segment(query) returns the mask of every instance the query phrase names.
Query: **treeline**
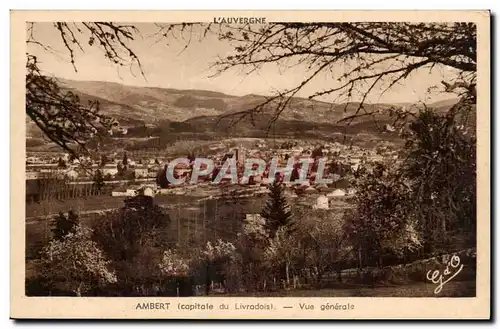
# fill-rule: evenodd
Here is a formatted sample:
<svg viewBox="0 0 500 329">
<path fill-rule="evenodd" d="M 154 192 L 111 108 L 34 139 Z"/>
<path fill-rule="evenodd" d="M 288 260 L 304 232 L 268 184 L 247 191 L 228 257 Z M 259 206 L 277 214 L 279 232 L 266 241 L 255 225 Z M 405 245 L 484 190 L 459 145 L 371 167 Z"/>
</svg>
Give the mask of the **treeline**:
<svg viewBox="0 0 500 329">
<path fill-rule="evenodd" d="M 100 195 L 110 195 L 112 190 L 117 187 L 107 184 L 100 185 L 95 183 L 83 184 L 69 184 L 67 180 L 56 178 L 45 178 L 41 179 L 31 180 L 26 181 L 26 204 L 48 200 L 65 200 Z"/>
</svg>

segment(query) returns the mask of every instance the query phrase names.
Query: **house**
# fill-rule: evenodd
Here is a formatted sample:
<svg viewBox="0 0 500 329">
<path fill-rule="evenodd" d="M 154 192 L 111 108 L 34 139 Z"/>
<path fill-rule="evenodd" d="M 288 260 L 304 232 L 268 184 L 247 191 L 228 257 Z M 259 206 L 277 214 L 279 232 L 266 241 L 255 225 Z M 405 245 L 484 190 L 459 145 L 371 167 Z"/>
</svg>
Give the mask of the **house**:
<svg viewBox="0 0 500 329">
<path fill-rule="evenodd" d="M 112 191 L 111 195 L 116 197 L 121 196 L 130 196 L 127 193 L 127 189 L 124 187 L 119 187 Z"/>
<path fill-rule="evenodd" d="M 346 190 L 338 188 L 336 188 L 336 189 L 326 195 L 328 197 L 342 197 L 346 195 Z"/>
<path fill-rule="evenodd" d="M 141 177 L 148 177 L 149 172 L 148 168 L 143 167 L 139 167 L 134 169 L 134 173 L 136 178 Z"/>
<path fill-rule="evenodd" d="M 32 156 L 31 157 L 27 157 L 26 159 L 26 163 L 31 164 L 35 163 L 39 163 L 41 162 L 40 158 Z"/>
<path fill-rule="evenodd" d="M 329 200 L 327 196 L 325 195 L 321 195 L 316 199 L 316 203 L 313 206 L 314 209 L 329 209 Z"/>
<path fill-rule="evenodd" d="M 161 189 L 158 189 L 156 193 L 161 195 L 165 195 L 172 194 L 173 189 L 163 188 L 159 188 Z"/>
<path fill-rule="evenodd" d="M 108 175 L 113 176 L 117 174 L 118 172 L 117 166 L 114 164 L 106 164 L 105 166 L 100 169 L 104 177 Z"/>
<path fill-rule="evenodd" d="M 304 149 L 301 147 L 295 147 L 291 149 L 290 152 L 292 154 L 295 156 L 297 156 L 303 153 Z"/>
<path fill-rule="evenodd" d="M 137 195 L 141 188 L 142 187 L 140 187 L 136 185 L 132 186 L 128 186 L 127 189 L 126 187 L 128 195 L 131 196 Z"/>
<path fill-rule="evenodd" d="M 138 193 L 138 195 L 142 195 L 147 196 L 154 197 L 155 192 L 154 192 L 153 188 L 152 188 L 148 186 L 143 186 L 137 191 Z"/>
<path fill-rule="evenodd" d="M 263 177 L 261 183 L 261 185 L 265 185 L 272 184 L 274 182 L 274 178 Z"/>
<path fill-rule="evenodd" d="M 29 171 L 31 172 L 26 172 L 26 180 L 33 180 L 38 179 L 40 175 L 39 172 L 33 171 Z"/>
<path fill-rule="evenodd" d="M 71 169 L 67 171 L 64 176 L 68 179 L 73 180 L 77 178 L 78 178 L 79 175 L 77 171 L 73 169 Z"/>
<path fill-rule="evenodd" d="M 263 180 L 262 175 L 254 175 L 256 176 L 252 176 L 253 180 L 254 183 L 256 184 L 260 184 Z"/>
</svg>

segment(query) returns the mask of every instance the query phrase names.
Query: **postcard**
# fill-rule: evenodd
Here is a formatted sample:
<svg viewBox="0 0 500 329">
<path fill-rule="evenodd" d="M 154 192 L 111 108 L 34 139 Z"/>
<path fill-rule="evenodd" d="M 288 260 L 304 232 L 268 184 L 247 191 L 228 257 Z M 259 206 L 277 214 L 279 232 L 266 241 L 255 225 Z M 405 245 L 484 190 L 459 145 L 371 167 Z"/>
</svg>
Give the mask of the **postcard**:
<svg viewBox="0 0 500 329">
<path fill-rule="evenodd" d="M 490 11 L 271 11 L 11 11 L 11 317 L 17 319 L 443 319 L 490 319 Z"/>
</svg>

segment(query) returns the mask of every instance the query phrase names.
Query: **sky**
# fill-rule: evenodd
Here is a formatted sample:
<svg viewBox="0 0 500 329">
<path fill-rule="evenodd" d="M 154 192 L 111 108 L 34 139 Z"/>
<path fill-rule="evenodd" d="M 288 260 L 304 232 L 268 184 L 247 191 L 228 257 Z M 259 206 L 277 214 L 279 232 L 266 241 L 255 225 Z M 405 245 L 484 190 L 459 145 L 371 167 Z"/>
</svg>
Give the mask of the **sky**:
<svg viewBox="0 0 500 329">
<path fill-rule="evenodd" d="M 73 80 L 94 81 L 106 81 L 138 86 L 219 91 L 227 94 L 241 96 L 251 94 L 272 95 L 274 91 L 295 87 L 307 76 L 306 66 L 297 66 L 284 70 L 277 66 L 267 66 L 261 70 L 248 74 L 237 69 L 228 71 L 216 77 L 210 77 L 217 71 L 211 66 L 218 57 L 227 55 L 233 49 L 231 45 L 218 39 L 215 35 L 209 34 L 204 38 L 198 38 L 195 31 L 188 47 L 185 49 L 186 40 L 172 38 L 159 40 L 155 35 L 157 29 L 154 24 L 146 23 L 134 24 L 141 33 L 128 45 L 134 50 L 141 61 L 145 76 L 142 76 L 136 66 L 131 70 L 126 67 L 118 68 L 105 59 L 102 51 L 97 47 L 91 47 L 86 44 L 87 36 L 83 35 L 79 40 L 83 41 L 84 52 L 75 49 L 76 73 L 70 62 L 69 52 L 64 47 L 57 29 L 50 23 L 34 23 L 34 37 L 38 42 L 51 47 L 50 52 L 34 44 L 28 44 L 28 52 L 37 56 L 43 71 L 49 75 Z M 375 92 L 366 100 L 370 102 L 395 103 L 418 102 L 430 102 L 453 98 L 452 94 L 433 92 L 429 93 L 428 88 L 435 85 L 440 85 L 440 81 L 454 75 L 453 71 L 443 67 L 437 66 L 431 70 L 423 69 L 411 74 L 406 80 L 383 94 Z M 307 97 L 315 92 L 331 88 L 332 78 L 326 75 L 320 75 L 309 83 L 297 96 Z M 331 95 L 320 100 L 334 101 L 337 95 Z M 343 72 L 343 67 L 337 69 Z"/>
</svg>

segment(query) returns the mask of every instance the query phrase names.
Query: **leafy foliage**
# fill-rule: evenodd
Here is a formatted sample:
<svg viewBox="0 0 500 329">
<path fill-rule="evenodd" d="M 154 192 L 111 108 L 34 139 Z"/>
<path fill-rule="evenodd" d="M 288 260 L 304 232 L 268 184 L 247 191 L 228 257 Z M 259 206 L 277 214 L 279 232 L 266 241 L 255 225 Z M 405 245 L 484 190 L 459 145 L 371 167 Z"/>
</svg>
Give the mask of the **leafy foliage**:
<svg viewBox="0 0 500 329">
<path fill-rule="evenodd" d="M 288 231 L 284 226 L 280 226 L 275 233 L 274 237 L 269 240 L 269 244 L 264 251 L 265 266 L 269 269 L 268 274 L 276 274 L 277 270 L 279 276 L 280 272 L 284 267 L 285 277 L 287 284 L 290 284 L 290 272 L 294 259 L 296 256 L 300 247 L 297 240 Z"/>
<path fill-rule="evenodd" d="M 281 227 L 285 227 L 289 230 L 293 230 L 293 224 L 292 215 L 289 209 L 286 199 L 283 194 L 284 190 L 284 186 L 276 178 L 273 183 L 270 187 L 270 194 L 269 199 L 262 210 L 261 215 L 265 220 L 265 227 L 269 235 L 269 237 L 273 238 L 277 230 Z"/>
<path fill-rule="evenodd" d="M 472 234 L 469 238 L 473 238 L 476 225 L 476 143 L 475 132 L 471 132 L 468 126 L 459 121 L 458 113 L 463 114 L 463 107 L 455 114 L 453 109 L 445 115 L 440 115 L 428 110 L 422 111 L 416 120 L 411 124 L 406 144 L 408 155 L 403 164 L 403 169 L 411 184 L 413 201 L 420 206 L 417 215 L 420 224 L 420 228 L 427 240 L 428 250 L 431 244 L 444 245 L 453 242 L 445 238 L 459 232 Z M 460 102 L 456 106 L 464 106 Z"/>
<path fill-rule="evenodd" d="M 173 244 L 170 232 L 170 218 L 159 205 L 155 205 L 152 197 L 140 195 L 125 199 L 123 207 L 113 213 L 102 216 L 94 221 L 92 238 L 102 247 L 105 253 L 113 263 L 113 267 L 117 272 L 118 281 L 116 289 L 122 294 L 134 296 L 147 295 L 159 290 L 158 285 L 162 277 L 158 267 L 164 250 L 171 248 Z"/>
<path fill-rule="evenodd" d="M 100 192 L 105 185 L 104 177 L 101 170 L 99 169 L 95 172 L 94 176 L 94 180 L 93 185 L 96 190 Z"/>
<path fill-rule="evenodd" d="M 411 211 L 413 204 L 410 187 L 401 177 L 398 173 L 394 171 L 395 166 L 378 163 L 371 170 L 367 169 L 362 173 L 357 173 L 359 177 L 354 185 L 357 190 L 353 200 L 356 207 L 354 212 L 348 212 L 345 227 L 347 235 L 360 258 L 366 263 L 381 265 L 382 258 L 389 254 L 400 254 L 419 246 L 420 242 L 418 238 L 411 240 L 414 224 L 414 216 Z"/>
<path fill-rule="evenodd" d="M 191 267 L 188 260 L 185 259 L 179 255 L 175 251 L 169 249 L 169 250 L 165 251 L 163 255 L 161 263 L 159 265 L 161 272 L 168 277 L 187 277 L 190 273 Z"/>
<path fill-rule="evenodd" d="M 170 224 L 170 217 L 164 212 L 162 208 L 154 204 L 152 197 L 140 195 L 125 200 L 122 208 L 108 215 L 103 216 L 97 219 L 93 223 L 94 230 L 92 238 L 100 243 L 104 250 L 113 260 L 122 261 L 126 261 L 133 258 L 147 241 L 152 240 L 157 247 L 164 246 L 169 243 L 169 238 L 168 231 Z"/>
<path fill-rule="evenodd" d="M 167 174 L 166 176 L 168 165 L 166 165 L 168 164 L 164 165 L 163 169 L 159 170 L 156 177 L 156 183 L 162 188 L 168 188 L 170 184 L 170 183 L 167 178 Z"/>
<path fill-rule="evenodd" d="M 39 274 L 44 281 L 49 282 L 49 286 L 54 287 L 58 285 L 63 285 L 65 289 L 74 293 L 80 296 L 95 286 L 106 285 L 111 283 L 115 283 L 117 279 L 115 274 L 109 270 L 109 262 L 97 244 L 90 239 L 90 230 L 78 224 L 74 230 L 66 235 L 61 239 L 53 239 L 43 250 L 39 268 L 38 269 Z"/>
<path fill-rule="evenodd" d="M 62 240 L 70 233 L 74 233 L 79 224 L 79 219 L 77 214 L 70 210 L 66 216 L 61 212 L 55 217 L 54 222 L 54 227 L 52 230 L 53 238 L 57 240 Z"/>
<path fill-rule="evenodd" d="M 355 211 L 346 215 L 346 230 L 358 254 L 360 265 L 362 259 L 369 264 L 375 261 L 380 265 L 384 257 L 391 254 L 401 257 L 409 253 L 423 252 L 423 255 L 475 246 L 476 210 L 476 160 L 475 153 L 476 141 L 475 134 L 469 122 L 471 114 L 475 112 L 473 107 L 475 96 L 466 92 L 457 104 L 444 114 L 425 108 L 415 115 L 402 126 L 402 134 L 406 141 L 404 155 L 400 163 L 378 163 L 372 168 L 362 168 L 355 173 L 355 185 L 358 191 L 354 198 Z"/>
<path fill-rule="evenodd" d="M 348 267 L 353 256 L 352 249 L 344 229 L 344 218 L 339 214 L 333 211 L 315 210 L 307 210 L 309 211 L 298 214 L 297 217 L 301 218 L 301 224 L 296 233 L 297 238 L 300 242 L 302 249 L 302 259 L 299 260 L 299 268 L 309 269 L 310 274 L 315 278 L 315 284 L 319 285 L 324 274 L 328 271 L 336 270 L 338 273 L 344 268 Z"/>
</svg>

